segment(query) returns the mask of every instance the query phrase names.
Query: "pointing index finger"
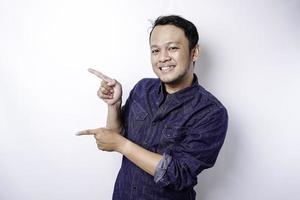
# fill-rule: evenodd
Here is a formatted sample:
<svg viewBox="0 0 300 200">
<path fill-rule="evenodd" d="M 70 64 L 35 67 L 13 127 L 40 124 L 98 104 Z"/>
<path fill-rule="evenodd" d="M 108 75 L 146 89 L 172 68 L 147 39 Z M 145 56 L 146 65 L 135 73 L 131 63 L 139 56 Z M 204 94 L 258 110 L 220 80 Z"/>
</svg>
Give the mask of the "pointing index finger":
<svg viewBox="0 0 300 200">
<path fill-rule="evenodd" d="M 89 135 L 96 135 L 90 130 L 82 130 L 84 131 L 79 131 L 76 135 L 76 136 Z"/>
<path fill-rule="evenodd" d="M 88 71 L 93 74 L 100 78 L 101 79 L 107 82 L 111 82 L 112 80 L 112 79 L 100 72 L 94 69 L 90 68 L 89 67 Z"/>
</svg>

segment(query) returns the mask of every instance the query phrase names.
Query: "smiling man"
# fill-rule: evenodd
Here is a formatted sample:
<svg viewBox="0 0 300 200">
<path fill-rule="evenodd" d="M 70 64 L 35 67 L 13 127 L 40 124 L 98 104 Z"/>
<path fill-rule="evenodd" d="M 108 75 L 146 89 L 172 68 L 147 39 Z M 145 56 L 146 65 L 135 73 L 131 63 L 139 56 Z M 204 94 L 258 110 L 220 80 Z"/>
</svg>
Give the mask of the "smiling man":
<svg viewBox="0 0 300 200">
<path fill-rule="evenodd" d="M 98 148 L 105 151 L 116 151 L 124 155 L 119 173 L 114 187 L 113 200 L 193 200 L 197 197 L 193 188 L 197 183 L 197 176 L 201 171 L 214 165 L 221 147 L 224 141 L 227 129 L 228 118 L 226 109 L 213 95 L 200 86 L 194 73 L 195 63 L 199 56 L 200 50 L 198 44 L 198 32 L 193 23 L 179 16 L 173 15 L 156 18 L 149 38 L 152 67 L 158 79 L 146 78 L 138 82 L 132 90 L 124 106 L 122 108 L 122 87 L 120 83 L 93 69 L 88 70 L 103 80 L 98 91 L 98 96 L 106 102 L 108 106 L 107 124 L 105 128 L 91 129 L 79 132 L 78 135 L 94 135 Z"/>
</svg>

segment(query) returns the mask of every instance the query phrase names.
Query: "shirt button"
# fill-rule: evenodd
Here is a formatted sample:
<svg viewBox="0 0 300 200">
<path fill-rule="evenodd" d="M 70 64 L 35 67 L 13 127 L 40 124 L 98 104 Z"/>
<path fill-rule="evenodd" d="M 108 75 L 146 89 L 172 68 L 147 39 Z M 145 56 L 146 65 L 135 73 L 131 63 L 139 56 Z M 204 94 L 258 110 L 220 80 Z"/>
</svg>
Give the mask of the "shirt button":
<svg viewBox="0 0 300 200">
<path fill-rule="evenodd" d="M 132 187 L 134 191 L 135 190 L 138 188 L 135 186 Z"/>
</svg>

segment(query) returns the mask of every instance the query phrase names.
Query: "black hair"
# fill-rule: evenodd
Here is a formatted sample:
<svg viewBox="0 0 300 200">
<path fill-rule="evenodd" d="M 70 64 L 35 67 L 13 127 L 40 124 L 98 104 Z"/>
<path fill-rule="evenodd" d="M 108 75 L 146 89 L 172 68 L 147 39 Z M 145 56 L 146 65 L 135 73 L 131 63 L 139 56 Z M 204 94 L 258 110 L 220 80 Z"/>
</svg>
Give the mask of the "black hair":
<svg viewBox="0 0 300 200">
<path fill-rule="evenodd" d="M 189 49 L 191 50 L 197 45 L 199 37 L 197 29 L 195 25 L 191 22 L 187 20 L 180 16 L 176 15 L 168 15 L 166 16 L 160 16 L 154 21 L 151 32 L 150 31 L 149 40 L 150 40 L 152 32 L 155 27 L 159 25 L 173 25 L 183 30 L 185 35 L 187 38 L 189 42 Z"/>
</svg>

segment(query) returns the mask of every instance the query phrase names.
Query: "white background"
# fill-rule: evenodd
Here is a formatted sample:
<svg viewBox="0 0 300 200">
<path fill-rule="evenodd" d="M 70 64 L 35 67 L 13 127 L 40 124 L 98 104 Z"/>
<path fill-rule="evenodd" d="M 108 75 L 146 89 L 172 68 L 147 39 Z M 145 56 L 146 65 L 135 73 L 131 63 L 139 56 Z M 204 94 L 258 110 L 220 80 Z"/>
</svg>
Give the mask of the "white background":
<svg viewBox="0 0 300 200">
<path fill-rule="evenodd" d="M 300 199 L 299 191 L 300 185 L 300 130 L 299 126 L 300 100 L 299 88 L 300 84 L 300 0 L 255 0 L 249 1 L 223 0 L 123 1 L 112 1 L 86 0 L 82 1 L 62 0 L 41 1 L 37 0 L 0 0 L 0 200 L 82 200 L 111 199 L 113 186 L 120 164 L 121 156 L 116 153 L 99 152 L 92 137 L 74 137 L 78 130 L 105 126 L 106 106 L 95 96 L 100 81 L 85 70 L 89 67 L 94 67 L 120 81 L 124 88 L 123 102 L 127 97 L 129 92 L 136 82 L 144 77 L 156 77 L 151 69 L 148 36 L 151 25 L 150 20 L 154 20 L 157 16 L 167 14 L 179 14 L 195 23 L 199 29 L 201 46 L 204 51 L 196 67 L 196 72 L 202 85 L 219 98 L 228 109 L 230 118 L 227 137 L 215 167 L 205 171 L 198 177 L 199 183 L 195 188 L 198 194 L 197 200 L 263 200 Z"/>
</svg>

